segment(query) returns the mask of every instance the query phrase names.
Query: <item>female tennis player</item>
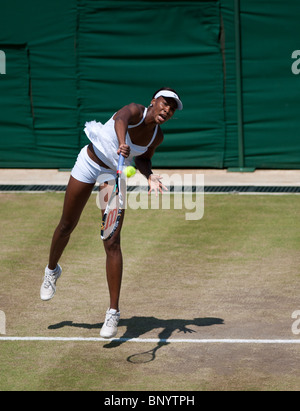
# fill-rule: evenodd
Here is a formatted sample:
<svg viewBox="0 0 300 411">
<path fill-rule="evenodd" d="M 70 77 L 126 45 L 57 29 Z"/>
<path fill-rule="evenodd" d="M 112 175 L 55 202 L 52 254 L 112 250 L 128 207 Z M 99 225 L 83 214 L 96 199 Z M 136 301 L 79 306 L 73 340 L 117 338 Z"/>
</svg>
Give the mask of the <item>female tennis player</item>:
<svg viewBox="0 0 300 411">
<path fill-rule="evenodd" d="M 168 88 L 162 88 L 154 94 L 150 104 L 147 108 L 140 104 L 132 103 L 122 108 L 104 125 L 95 121 L 86 123 L 85 132 L 91 143 L 82 149 L 72 170 L 65 197 L 62 215 L 61 219 L 53 235 L 48 264 L 45 270 L 45 276 L 40 292 L 41 300 L 47 301 L 53 298 L 56 291 L 56 284 L 63 270 L 58 262 L 65 248 L 97 181 L 100 183 L 100 190 L 107 188 L 107 176 L 110 175 L 115 180 L 119 155 L 122 154 L 125 158 L 125 165 L 130 165 L 134 157 L 137 169 L 147 178 L 149 186 L 149 193 L 153 192 L 157 194 L 163 191 L 164 187 L 159 176 L 152 173 L 151 166 L 151 159 L 156 149 L 163 141 L 163 134 L 160 126 L 173 117 L 175 110 L 182 110 L 183 106 L 179 96 L 175 90 Z M 107 311 L 105 321 L 100 333 L 103 338 L 113 338 L 117 333 L 117 328 L 120 317 L 119 303 L 123 266 L 123 261 L 120 243 L 120 233 L 124 217 L 123 212 L 121 220 L 115 233 L 109 240 L 103 242 L 106 255 L 106 270 L 110 299 L 110 306 Z M 101 182 L 101 176 L 104 176 L 105 180 Z"/>
</svg>

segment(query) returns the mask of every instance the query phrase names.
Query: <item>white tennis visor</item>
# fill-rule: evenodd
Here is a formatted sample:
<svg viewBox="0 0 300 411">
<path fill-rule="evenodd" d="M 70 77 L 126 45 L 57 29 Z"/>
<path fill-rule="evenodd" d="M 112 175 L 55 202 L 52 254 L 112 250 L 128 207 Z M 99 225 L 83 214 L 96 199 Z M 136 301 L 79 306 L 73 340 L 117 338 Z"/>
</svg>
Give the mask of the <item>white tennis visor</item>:
<svg viewBox="0 0 300 411">
<path fill-rule="evenodd" d="M 156 99 L 162 96 L 163 97 L 171 98 L 175 100 L 176 100 L 177 104 L 177 108 L 178 110 L 182 110 L 183 108 L 183 104 L 177 94 L 171 91 L 167 90 L 161 90 L 156 94 L 154 98 Z"/>
</svg>

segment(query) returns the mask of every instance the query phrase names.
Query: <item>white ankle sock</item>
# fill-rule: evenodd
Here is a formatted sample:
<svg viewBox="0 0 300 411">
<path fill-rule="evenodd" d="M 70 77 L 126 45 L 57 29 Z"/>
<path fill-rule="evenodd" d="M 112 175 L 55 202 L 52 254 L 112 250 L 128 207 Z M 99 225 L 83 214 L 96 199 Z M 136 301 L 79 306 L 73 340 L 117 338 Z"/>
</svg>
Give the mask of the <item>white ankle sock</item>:
<svg viewBox="0 0 300 411">
<path fill-rule="evenodd" d="M 119 312 L 115 309 L 111 309 L 110 307 L 109 312 L 109 313 L 114 315 L 118 313 Z"/>
<path fill-rule="evenodd" d="M 57 272 L 57 268 L 59 267 L 55 266 L 57 267 L 53 270 L 51 270 L 47 267 L 49 266 L 47 264 L 46 270 L 48 274 L 52 275 L 56 273 Z"/>
</svg>

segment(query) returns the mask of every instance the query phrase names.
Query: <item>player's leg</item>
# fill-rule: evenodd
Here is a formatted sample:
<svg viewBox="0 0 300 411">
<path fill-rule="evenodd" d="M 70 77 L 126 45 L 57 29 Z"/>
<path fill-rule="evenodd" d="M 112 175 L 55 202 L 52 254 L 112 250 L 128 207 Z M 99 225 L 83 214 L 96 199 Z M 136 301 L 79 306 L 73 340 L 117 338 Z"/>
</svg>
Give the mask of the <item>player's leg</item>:
<svg viewBox="0 0 300 411">
<path fill-rule="evenodd" d="M 121 229 L 123 224 L 125 211 L 125 209 L 122 214 L 118 228 L 112 238 L 103 242 L 106 255 L 106 272 L 110 298 L 110 307 L 106 314 L 106 318 L 101 331 L 101 336 L 107 338 L 113 338 L 117 333 L 117 328 L 120 317 L 119 304 L 121 287 L 123 270 L 123 259 L 121 247 Z M 103 185 L 100 189 L 107 189 L 108 185 Z M 110 198 L 109 193 L 106 198 Z M 104 211 L 105 207 L 103 207 L 102 214 Z"/>
<path fill-rule="evenodd" d="M 69 241 L 71 234 L 77 225 L 83 210 L 90 196 L 94 186 L 94 183 L 84 183 L 77 180 L 71 176 L 69 182 L 66 192 L 65 197 L 62 215 L 59 223 L 53 234 L 49 257 L 49 263 L 45 270 L 45 277 L 41 289 L 41 299 L 47 301 L 54 297 L 56 289 L 56 283 L 61 274 L 61 268 L 58 263 L 61 256 L 65 248 Z"/>
<path fill-rule="evenodd" d="M 94 184 L 82 183 L 71 176 L 69 182 L 66 192 L 62 216 L 53 236 L 51 245 L 48 268 L 51 270 L 55 269 L 60 258 L 65 248 L 69 241 L 71 234 L 77 225 L 83 210 L 93 190 Z"/>
<path fill-rule="evenodd" d="M 104 241 L 104 247 L 106 254 L 106 268 L 107 280 L 109 289 L 110 297 L 110 308 L 114 309 L 119 311 L 119 303 L 121 287 L 122 280 L 123 266 L 123 259 L 121 247 L 121 243 L 120 232 L 122 225 L 124 217 L 124 211 L 119 224 L 118 230 L 110 240 Z"/>
</svg>

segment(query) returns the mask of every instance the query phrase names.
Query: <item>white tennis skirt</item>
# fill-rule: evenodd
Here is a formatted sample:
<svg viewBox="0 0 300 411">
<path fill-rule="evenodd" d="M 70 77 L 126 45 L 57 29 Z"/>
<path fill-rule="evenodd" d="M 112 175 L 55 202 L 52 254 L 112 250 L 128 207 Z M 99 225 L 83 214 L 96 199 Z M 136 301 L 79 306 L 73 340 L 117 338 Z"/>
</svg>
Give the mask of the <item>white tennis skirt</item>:
<svg viewBox="0 0 300 411">
<path fill-rule="evenodd" d="M 89 156 L 87 151 L 88 145 L 85 145 L 80 152 L 77 158 L 77 160 L 71 172 L 72 177 L 81 182 L 90 184 L 94 184 L 97 182 L 100 184 L 105 183 L 103 182 L 112 180 L 116 178 L 116 172 L 110 169 L 102 167 L 93 161 Z"/>
</svg>

